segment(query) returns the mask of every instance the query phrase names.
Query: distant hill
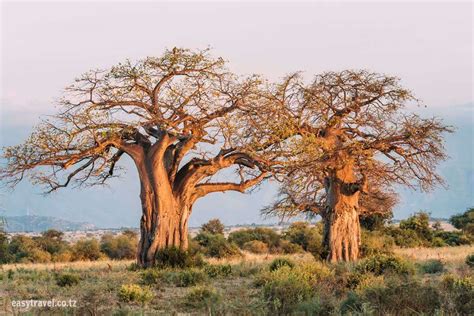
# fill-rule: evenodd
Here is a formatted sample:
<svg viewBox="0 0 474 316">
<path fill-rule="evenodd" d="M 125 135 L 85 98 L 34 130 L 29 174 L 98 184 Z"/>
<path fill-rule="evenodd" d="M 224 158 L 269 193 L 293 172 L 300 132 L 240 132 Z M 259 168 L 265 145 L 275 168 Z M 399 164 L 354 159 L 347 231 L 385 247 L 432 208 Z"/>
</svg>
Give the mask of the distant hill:
<svg viewBox="0 0 474 316">
<path fill-rule="evenodd" d="M 24 216 L 12 216 L 4 218 L 6 223 L 5 228 L 7 232 L 41 232 L 50 229 L 54 229 L 62 231 L 67 231 L 90 230 L 96 229 L 96 226 L 93 224 L 85 222 L 73 222 L 61 219 L 55 217 L 43 216 L 26 215 Z"/>
</svg>

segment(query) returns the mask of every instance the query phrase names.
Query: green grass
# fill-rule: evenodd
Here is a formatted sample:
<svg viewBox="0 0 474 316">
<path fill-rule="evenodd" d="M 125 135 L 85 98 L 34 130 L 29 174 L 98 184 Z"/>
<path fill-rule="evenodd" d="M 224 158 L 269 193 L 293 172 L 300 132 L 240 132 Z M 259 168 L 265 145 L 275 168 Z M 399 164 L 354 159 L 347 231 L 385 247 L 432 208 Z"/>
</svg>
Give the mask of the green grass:
<svg viewBox="0 0 474 316">
<path fill-rule="evenodd" d="M 166 315 L 177 313 L 224 315 L 266 315 L 282 313 L 294 313 L 304 315 L 339 315 L 343 313 L 355 315 L 370 315 L 449 314 L 464 313 L 474 308 L 470 299 L 474 293 L 474 271 L 462 260 L 451 261 L 443 259 L 443 267 L 435 260 L 410 259 L 409 255 L 399 259 L 383 256 L 363 260 L 356 264 L 344 263 L 333 265 L 316 260 L 311 256 L 292 255 L 283 257 L 294 265 L 272 263 L 275 257 L 264 255 L 257 257 L 253 254 L 238 261 L 233 260 L 189 268 L 169 267 L 146 270 L 130 269 L 131 261 L 105 264 L 87 263 L 58 266 L 46 265 L 3 266 L 0 272 L 0 293 L 6 305 L 12 300 L 46 299 L 65 300 L 72 299 L 77 300 L 77 308 L 61 309 L 35 308 L 28 310 L 14 310 L 15 314 L 47 314 L 54 312 L 64 314 L 151 314 Z"/>
</svg>

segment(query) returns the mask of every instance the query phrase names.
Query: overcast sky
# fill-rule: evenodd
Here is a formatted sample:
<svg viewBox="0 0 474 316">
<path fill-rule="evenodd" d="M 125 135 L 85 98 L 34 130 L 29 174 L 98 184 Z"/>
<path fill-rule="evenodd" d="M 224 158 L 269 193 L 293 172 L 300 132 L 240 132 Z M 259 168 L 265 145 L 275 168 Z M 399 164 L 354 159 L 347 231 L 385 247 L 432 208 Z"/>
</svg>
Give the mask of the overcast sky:
<svg viewBox="0 0 474 316">
<path fill-rule="evenodd" d="M 127 58 L 134 59 L 161 54 L 166 47 L 213 48 L 215 54 L 229 60 L 231 69 L 238 74 L 258 73 L 275 80 L 292 71 L 301 70 L 309 77 L 322 71 L 362 68 L 397 76 L 435 113 L 445 113 L 460 111 L 456 106 L 472 106 L 472 43 L 473 37 L 472 2 L 419 3 L 329 2 L 303 3 L 285 2 L 273 3 L 194 3 L 89 2 L 77 3 L 41 2 L 2 2 L 1 23 L 1 73 L 0 144 L 7 145 L 17 142 L 26 136 L 40 115 L 54 113 L 54 100 L 60 96 L 61 90 L 77 76 L 91 68 L 108 67 Z M 68 191 L 46 198 L 36 195 L 37 191 L 26 185 L 21 186 L 18 192 L 4 196 L 2 201 L 10 215 L 28 207 L 39 213 L 92 221 L 96 218 L 103 225 L 112 214 L 117 214 L 110 225 L 133 225 L 138 222 L 139 211 L 138 186 L 132 174 L 121 182 L 114 184 L 114 189 L 97 192 L 86 191 L 76 195 Z M 259 221 L 258 209 L 273 198 L 274 187 L 268 185 L 256 194 L 243 197 L 235 193 L 219 194 L 205 199 L 197 205 L 190 224 L 197 224 L 211 216 L 220 215 L 228 223 Z M 472 128 L 472 110 L 467 113 Z M 467 148 L 472 152 L 472 139 Z"/>
</svg>

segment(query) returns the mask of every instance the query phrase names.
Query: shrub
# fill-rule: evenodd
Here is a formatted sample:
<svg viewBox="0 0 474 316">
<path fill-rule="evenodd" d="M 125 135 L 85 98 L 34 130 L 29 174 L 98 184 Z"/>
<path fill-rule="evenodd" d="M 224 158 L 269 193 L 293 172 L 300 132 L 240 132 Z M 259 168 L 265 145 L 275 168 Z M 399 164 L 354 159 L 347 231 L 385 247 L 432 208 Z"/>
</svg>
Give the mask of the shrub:
<svg viewBox="0 0 474 316">
<path fill-rule="evenodd" d="M 272 229 L 258 227 L 256 228 L 242 229 L 229 234 L 228 240 L 236 244 L 242 249 L 244 244 L 251 241 L 256 240 L 263 242 L 268 245 L 270 251 L 275 251 L 279 246 L 280 239 L 280 235 Z"/>
<path fill-rule="evenodd" d="M 290 268 L 286 266 L 273 272 L 270 277 L 265 283 L 262 290 L 263 296 L 270 310 L 282 314 L 288 314 L 293 311 L 296 305 L 311 298 L 312 294 L 313 294 L 312 287 L 309 281 L 300 275 L 295 273 L 290 273 Z"/>
<path fill-rule="evenodd" d="M 407 262 L 396 256 L 383 254 L 375 255 L 374 256 L 368 257 L 360 261 L 355 267 L 355 271 L 361 273 L 372 273 L 376 275 L 380 275 L 388 272 L 398 274 L 404 275 L 413 274 L 414 271 L 412 266 Z"/>
<path fill-rule="evenodd" d="M 41 248 L 35 240 L 29 237 L 22 235 L 13 236 L 8 245 L 8 252 L 11 257 L 10 257 L 13 262 L 25 263 L 29 262 L 36 263 L 45 263 L 51 261 L 51 254 L 46 251 L 42 250 Z"/>
<path fill-rule="evenodd" d="M 206 265 L 204 268 L 205 273 L 210 277 L 212 278 L 221 277 L 226 277 L 232 274 L 232 269 L 231 265 L 227 264 L 224 264 L 220 265 Z"/>
<path fill-rule="evenodd" d="M 137 250 L 137 245 L 138 241 L 135 233 L 131 231 L 125 231 L 120 235 L 115 237 L 111 234 L 106 234 L 102 236 L 100 244 L 100 248 L 102 252 L 106 254 L 109 258 L 114 259 L 131 259 L 135 258 Z"/>
<path fill-rule="evenodd" d="M 242 249 L 249 251 L 249 252 L 257 254 L 261 254 L 268 253 L 269 249 L 267 244 L 261 241 L 257 240 L 253 240 L 248 242 L 247 242 L 243 245 Z"/>
<path fill-rule="evenodd" d="M 378 254 L 386 254 L 391 253 L 394 245 L 394 242 L 393 238 L 380 231 L 370 231 L 362 230 L 362 241 L 360 249 L 362 256 L 366 257 Z"/>
<path fill-rule="evenodd" d="M 269 267 L 270 271 L 274 271 L 279 269 L 282 267 L 286 266 L 290 268 L 292 268 L 294 267 L 294 263 L 290 260 L 285 258 L 276 258 L 270 263 Z"/>
<path fill-rule="evenodd" d="M 322 243 L 322 227 L 318 225 L 314 227 L 309 226 L 309 224 L 304 222 L 295 222 L 290 225 L 283 235 L 284 238 L 292 243 L 300 246 L 303 250 L 311 253 L 314 257 L 320 259 L 324 251 Z"/>
<path fill-rule="evenodd" d="M 402 229 L 398 227 L 386 227 L 386 233 L 392 237 L 396 245 L 403 248 L 410 248 L 423 246 L 424 242 L 418 235 L 415 231 L 411 230 Z"/>
<path fill-rule="evenodd" d="M 474 208 L 467 209 L 464 213 L 455 215 L 450 218 L 450 222 L 455 228 L 460 229 L 469 234 L 474 234 Z"/>
<path fill-rule="evenodd" d="M 189 269 L 185 269 L 187 270 L 178 271 L 174 274 L 173 281 L 174 284 L 178 287 L 185 287 L 194 286 L 207 280 L 207 274 L 200 270 Z"/>
<path fill-rule="evenodd" d="M 60 274 L 56 275 L 56 284 L 61 287 L 72 286 L 76 285 L 79 283 L 80 279 L 77 275 L 66 273 L 64 274 Z"/>
<path fill-rule="evenodd" d="M 41 249 L 47 252 L 53 256 L 68 250 L 68 243 L 63 240 L 63 233 L 54 229 L 50 229 L 42 233 L 40 237 L 35 237 L 34 239 L 35 241 Z"/>
<path fill-rule="evenodd" d="M 416 281 L 402 282 L 398 280 L 393 280 L 382 286 L 381 285 L 369 286 L 359 293 L 350 292 L 346 300 L 341 305 L 341 312 L 345 313 L 350 312 L 362 313 L 367 305 L 377 311 L 377 314 L 384 315 L 403 315 L 424 314 L 433 315 L 440 307 L 440 294 L 432 285 L 423 285 Z"/>
<path fill-rule="evenodd" d="M 234 243 L 230 242 L 222 235 L 217 235 L 206 233 L 200 232 L 195 238 L 195 239 L 203 249 L 205 256 L 219 258 L 226 258 L 236 256 L 240 256 L 241 254 L 238 248 Z"/>
<path fill-rule="evenodd" d="M 471 315 L 474 308 L 474 282 L 472 277 L 467 277 L 461 278 L 450 275 L 444 277 L 442 284 L 442 288 L 445 290 L 444 307 L 447 313 L 448 314 L 452 314 Z"/>
<path fill-rule="evenodd" d="M 283 239 L 281 239 L 279 245 L 279 250 L 278 252 L 285 254 L 291 254 L 304 252 L 304 249 L 299 245 L 293 243 L 287 240 Z"/>
<path fill-rule="evenodd" d="M 151 268 L 152 269 L 147 269 L 143 271 L 140 273 L 141 283 L 145 285 L 157 285 L 161 275 L 159 270 Z"/>
<path fill-rule="evenodd" d="M 169 248 L 164 248 L 157 251 L 155 260 L 155 264 L 157 267 L 164 268 L 168 267 L 173 268 L 181 268 L 196 267 L 203 266 L 204 262 L 201 257 L 197 254 L 192 254 L 188 252 L 175 247 L 167 247 Z"/>
<path fill-rule="evenodd" d="M 171 284 L 178 287 L 186 287 L 193 286 L 206 281 L 207 279 L 207 274 L 201 270 L 194 269 L 172 270 L 167 269 L 163 270 L 150 269 L 145 271 L 141 273 L 141 283 L 147 285 L 158 285 L 161 283 Z"/>
<path fill-rule="evenodd" d="M 219 234 L 223 235 L 224 233 L 225 226 L 223 225 L 219 219 L 211 219 L 211 220 L 201 226 L 201 231 L 206 233 L 215 234 Z"/>
<path fill-rule="evenodd" d="M 465 262 L 469 267 L 474 268 L 474 253 L 469 255 L 466 258 Z"/>
<path fill-rule="evenodd" d="M 72 248 L 73 260 L 87 260 L 94 261 L 100 259 L 103 255 L 100 250 L 100 245 L 96 239 L 81 239 L 74 244 Z"/>
<path fill-rule="evenodd" d="M 419 267 L 422 272 L 428 274 L 440 273 L 444 271 L 444 267 L 443 263 L 439 260 L 435 259 L 432 259 L 419 264 Z"/>
<path fill-rule="evenodd" d="M 208 287 L 204 286 L 200 286 L 192 289 L 188 292 L 184 298 L 184 304 L 188 307 L 202 309 L 202 308 L 211 309 L 215 307 L 219 302 L 222 299 L 215 289 Z"/>
<path fill-rule="evenodd" d="M 467 245 L 471 244 L 471 241 L 468 236 L 458 231 L 439 231 L 435 233 L 435 238 L 438 238 L 442 240 L 444 244 L 451 246 Z M 436 246 L 438 245 L 434 245 L 432 246 Z"/>
<path fill-rule="evenodd" d="M 411 230 L 415 232 L 421 239 L 430 241 L 433 233 L 431 228 L 429 224 L 429 214 L 425 212 L 418 212 L 413 215 L 405 220 L 400 221 L 399 227 L 404 230 Z"/>
<path fill-rule="evenodd" d="M 128 303 L 140 303 L 143 305 L 147 303 L 152 300 L 154 295 L 152 291 L 147 287 L 142 287 L 136 284 L 126 284 L 122 285 L 118 293 L 118 297 L 120 301 Z"/>
</svg>

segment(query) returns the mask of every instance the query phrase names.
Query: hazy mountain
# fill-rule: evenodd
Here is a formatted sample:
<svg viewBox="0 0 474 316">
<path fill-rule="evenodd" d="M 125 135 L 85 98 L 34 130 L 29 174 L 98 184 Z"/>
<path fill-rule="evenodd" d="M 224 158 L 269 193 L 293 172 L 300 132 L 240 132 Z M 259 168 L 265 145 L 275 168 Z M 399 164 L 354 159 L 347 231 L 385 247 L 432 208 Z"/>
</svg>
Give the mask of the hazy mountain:
<svg viewBox="0 0 474 316">
<path fill-rule="evenodd" d="M 85 222 L 73 222 L 49 216 L 44 216 L 26 215 L 24 216 L 10 216 L 4 218 L 6 223 L 5 227 L 7 232 L 41 232 L 50 229 L 54 229 L 62 231 L 90 230 L 96 228 L 95 225 Z"/>
</svg>

